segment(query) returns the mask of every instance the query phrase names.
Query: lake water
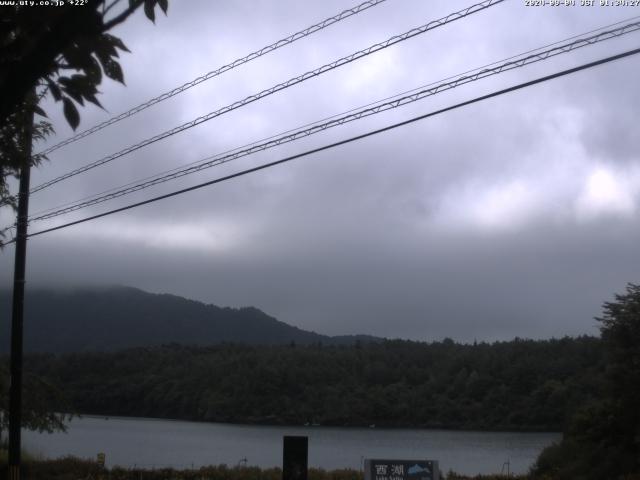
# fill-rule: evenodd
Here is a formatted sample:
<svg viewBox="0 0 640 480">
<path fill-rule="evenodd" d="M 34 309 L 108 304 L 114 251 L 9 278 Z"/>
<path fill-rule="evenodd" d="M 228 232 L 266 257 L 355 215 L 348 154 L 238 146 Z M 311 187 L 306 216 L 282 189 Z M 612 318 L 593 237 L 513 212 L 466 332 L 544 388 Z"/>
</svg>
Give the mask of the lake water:
<svg viewBox="0 0 640 480">
<path fill-rule="evenodd" d="M 442 471 L 453 470 L 463 474 L 500 473 L 505 462 L 510 462 L 510 472 L 525 473 L 543 448 L 560 439 L 561 435 L 557 433 L 496 433 L 465 431 L 306 427 L 273 427 L 220 424 L 132 418 L 83 417 L 72 419 L 67 433 L 43 434 L 23 431 L 23 445 L 31 453 L 51 458 L 68 455 L 94 459 L 98 452 L 105 452 L 107 466 L 157 468 L 164 467 L 187 468 L 218 464 L 237 465 L 241 459 L 247 458 L 246 464 L 264 467 L 282 466 L 282 439 L 284 435 L 305 435 L 309 437 L 309 466 L 328 469 L 347 468 L 361 469 L 363 458 L 430 459 L 438 460 Z"/>
</svg>

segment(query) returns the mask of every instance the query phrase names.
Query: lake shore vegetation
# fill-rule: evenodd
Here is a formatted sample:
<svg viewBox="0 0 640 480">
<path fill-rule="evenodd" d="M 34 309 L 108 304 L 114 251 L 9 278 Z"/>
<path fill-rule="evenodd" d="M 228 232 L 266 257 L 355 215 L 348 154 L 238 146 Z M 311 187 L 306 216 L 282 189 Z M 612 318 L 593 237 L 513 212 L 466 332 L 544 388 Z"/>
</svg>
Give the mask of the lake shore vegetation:
<svg viewBox="0 0 640 480">
<path fill-rule="evenodd" d="M 176 480 L 282 480 L 282 470 L 278 468 L 240 467 L 230 467 L 226 465 L 208 466 L 189 469 L 179 469 L 167 468 L 157 469 L 123 468 L 119 467 L 103 468 L 94 461 L 70 456 L 54 460 L 30 459 L 25 463 L 23 471 L 25 476 L 25 480 L 62 480 L 79 479 L 132 480 L 165 480 L 169 479 Z M 309 468 L 308 473 L 308 480 L 365 480 L 362 471 L 350 469 L 327 470 L 315 468 Z M 442 475 L 442 480 L 518 480 L 525 480 L 525 476 L 486 475 L 472 476 L 465 476 L 450 472 Z M 0 468 L 4 465 L 0 458 Z"/>
<path fill-rule="evenodd" d="M 572 411 L 597 392 L 603 380 L 604 367 L 600 340 L 591 336 L 551 340 L 515 340 L 508 342 L 461 344 L 448 340 L 426 344 L 399 340 L 349 346 L 326 346 L 322 345 L 254 346 L 227 344 L 208 347 L 169 345 L 107 353 L 98 352 L 30 355 L 25 359 L 25 368 L 64 392 L 75 413 L 109 416 L 148 417 L 213 422 L 282 425 L 370 426 L 525 431 L 562 431 Z"/>
</svg>

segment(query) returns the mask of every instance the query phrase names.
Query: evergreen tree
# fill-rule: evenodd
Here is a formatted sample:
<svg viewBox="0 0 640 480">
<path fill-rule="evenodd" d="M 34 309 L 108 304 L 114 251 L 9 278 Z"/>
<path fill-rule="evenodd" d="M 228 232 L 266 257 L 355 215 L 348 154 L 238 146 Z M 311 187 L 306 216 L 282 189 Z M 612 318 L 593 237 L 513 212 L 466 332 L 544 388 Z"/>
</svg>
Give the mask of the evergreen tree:
<svg viewBox="0 0 640 480">
<path fill-rule="evenodd" d="M 622 479 L 634 474 L 640 474 L 640 285 L 629 284 L 624 294 L 616 295 L 614 302 L 606 302 L 603 307 L 603 316 L 598 318 L 605 352 L 605 368 L 604 380 L 600 386 L 598 400 L 587 403 L 574 415 L 561 443 L 548 448 L 540 456 L 533 470 L 535 475 L 548 475 L 558 479 Z"/>
</svg>

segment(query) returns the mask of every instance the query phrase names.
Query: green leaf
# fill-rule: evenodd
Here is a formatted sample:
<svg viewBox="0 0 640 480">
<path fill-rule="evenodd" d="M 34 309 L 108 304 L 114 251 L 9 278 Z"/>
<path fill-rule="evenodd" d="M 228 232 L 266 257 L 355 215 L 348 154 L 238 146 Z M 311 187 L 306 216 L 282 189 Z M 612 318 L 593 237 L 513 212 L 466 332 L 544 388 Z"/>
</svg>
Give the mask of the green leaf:
<svg viewBox="0 0 640 480">
<path fill-rule="evenodd" d="M 144 5 L 144 12 L 148 19 L 155 23 L 155 14 L 154 10 L 155 0 L 145 0 Z"/>
<path fill-rule="evenodd" d="M 47 77 L 46 80 L 48 86 L 55 100 L 56 101 L 60 101 L 62 97 L 60 89 L 51 79 Z"/>
<path fill-rule="evenodd" d="M 126 46 L 120 38 L 114 36 L 107 33 L 106 33 L 102 35 L 105 38 L 115 47 L 123 51 L 125 51 L 131 53 L 131 52 Z"/>
<path fill-rule="evenodd" d="M 80 69 L 80 66 L 83 62 L 83 52 L 79 49 L 78 49 L 76 45 L 72 45 L 64 51 L 63 55 L 70 67 L 76 69 Z"/>
<path fill-rule="evenodd" d="M 90 102 L 103 109 L 104 111 L 104 108 L 94 94 L 85 94 L 84 97 L 86 100 Z"/>
<path fill-rule="evenodd" d="M 36 114 L 46 118 L 48 118 L 46 113 L 42 108 L 37 105 L 34 107 L 34 111 Z"/>
<path fill-rule="evenodd" d="M 71 78 L 64 76 L 66 77 L 59 77 L 58 79 L 58 83 L 64 88 L 65 88 L 72 84 Z"/>
<path fill-rule="evenodd" d="M 96 55 L 100 61 L 103 65 L 109 58 L 114 57 L 118 57 L 118 53 L 116 48 L 110 37 L 115 38 L 115 37 L 103 35 L 97 39 L 94 47 L 94 51 Z"/>
<path fill-rule="evenodd" d="M 110 61 L 105 64 L 103 64 L 106 76 L 114 80 L 124 84 L 124 78 L 122 69 L 118 62 L 110 58 Z"/>
<path fill-rule="evenodd" d="M 66 60 L 69 67 L 70 68 L 78 70 L 85 70 L 88 66 L 90 69 L 90 65 L 92 57 L 92 52 L 98 42 L 93 42 L 89 46 L 86 41 L 73 44 L 63 51 L 63 55 Z"/>
<path fill-rule="evenodd" d="M 89 80 L 95 85 L 100 84 L 102 79 L 102 70 L 97 60 L 92 55 L 89 61 L 85 67 L 84 70 Z"/>
<path fill-rule="evenodd" d="M 63 103 L 63 109 L 65 117 L 71 127 L 75 131 L 79 124 L 80 118 L 79 114 L 75 106 L 72 101 L 67 96 L 62 99 Z"/>
<path fill-rule="evenodd" d="M 90 80 L 88 76 L 81 74 L 75 74 L 71 76 L 72 85 L 80 91 L 85 92 L 85 91 L 94 92 L 96 91 L 96 85 Z"/>
<path fill-rule="evenodd" d="M 96 85 L 92 80 L 92 79 L 87 76 L 79 74 L 74 74 L 69 81 L 65 82 L 67 86 L 65 90 L 71 97 L 79 103 L 82 104 L 84 99 L 102 108 L 102 106 L 95 96 L 98 92 Z"/>
<path fill-rule="evenodd" d="M 82 105 L 84 104 L 81 88 L 77 79 L 65 77 L 60 77 L 58 81 L 62 86 L 63 91 L 77 102 Z"/>
<path fill-rule="evenodd" d="M 167 14 L 168 6 L 168 0 L 157 0 L 160 7 L 165 15 Z"/>
</svg>

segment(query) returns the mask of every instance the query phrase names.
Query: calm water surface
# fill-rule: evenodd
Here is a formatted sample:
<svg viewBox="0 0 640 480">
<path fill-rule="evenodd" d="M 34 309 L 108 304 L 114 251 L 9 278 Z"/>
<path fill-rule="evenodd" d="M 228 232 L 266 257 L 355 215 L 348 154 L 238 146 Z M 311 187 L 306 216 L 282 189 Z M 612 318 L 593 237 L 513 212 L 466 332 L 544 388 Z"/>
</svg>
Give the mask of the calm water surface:
<svg viewBox="0 0 640 480">
<path fill-rule="evenodd" d="M 560 439 L 560 433 L 495 433 L 464 431 L 421 430 L 357 429 L 321 427 L 267 427 L 130 418 L 83 417 L 72 419 L 67 433 L 41 434 L 24 431 L 22 444 L 32 453 L 52 458 L 67 455 L 94 458 L 98 452 L 105 452 L 107 466 L 158 468 L 167 466 L 185 468 L 224 463 L 232 467 L 245 457 L 248 465 L 264 467 L 282 466 L 282 436 L 287 435 L 305 435 L 309 437 L 309 466 L 329 469 L 349 467 L 360 470 L 363 458 L 438 459 L 442 471 L 451 469 L 463 474 L 500 473 L 503 463 L 509 461 L 511 472 L 525 473 L 543 448 Z"/>
</svg>

